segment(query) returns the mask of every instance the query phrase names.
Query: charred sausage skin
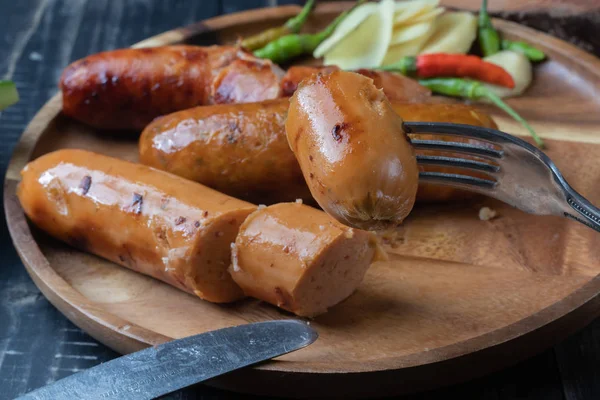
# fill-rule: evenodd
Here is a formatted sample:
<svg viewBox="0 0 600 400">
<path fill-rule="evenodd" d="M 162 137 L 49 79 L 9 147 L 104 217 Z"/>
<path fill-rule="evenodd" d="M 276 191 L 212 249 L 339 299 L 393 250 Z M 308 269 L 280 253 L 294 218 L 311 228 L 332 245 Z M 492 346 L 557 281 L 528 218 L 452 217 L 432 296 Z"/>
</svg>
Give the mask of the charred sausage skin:
<svg viewBox="0 0 600 400">
<path fill-rule="evenodd" d="M 26 214 L 33 223 L 51 235 L 76 247 L 141 273 L 154 277 L 211 302 L 230 302 L 243 297 L 243 293 L 227 272 L 231 255 L 230 244 L 234 241 L 242 222 L 256 207 L 185 179 L 141 165 L 81 150 L 60 150 L 42 156 L 28 164 L 22 171 L 22 179 L 18 188 L 18 197 Z"/>
</svg>

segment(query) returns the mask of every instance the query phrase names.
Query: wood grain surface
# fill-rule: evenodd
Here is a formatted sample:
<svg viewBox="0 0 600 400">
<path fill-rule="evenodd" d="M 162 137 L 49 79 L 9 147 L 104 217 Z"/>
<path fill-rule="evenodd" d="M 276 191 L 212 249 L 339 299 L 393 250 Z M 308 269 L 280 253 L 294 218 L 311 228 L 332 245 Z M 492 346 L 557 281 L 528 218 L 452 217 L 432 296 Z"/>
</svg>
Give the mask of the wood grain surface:
<svg viewBox="0 0 600 400">
<path fill-rule="evenodd" d="M 0 117 L 0 128 L 5 142 L 1 148 L 3 165 L 17 136 L 41 104 L 56 90 L 55 83 L 60 70 L 69 61 L 101 49 L 125 46 L 148 35 L 208 17 L 211 11 L 215 14 L 240 8 L 239 2 L 215 2 L 214 11 L 208 3 L 198 7 L 188 2 L 147 1 L 121 2 L 115 7 L 113 2 L 29 1 L 7 3 L 3 9 L 15 9 L 15 13 L 0 15 L 1 28 L 12 34 L 0 36 L 9 44 L 0 50 L 0 73 L 17 80 L 23 99 L 19 105 L 4 112 Z M 114 356 L 73 326 L 47 304 L 23 272 L 14 252 L 10 250 L 5 227 L 2 231 L 3 244 L 6 248 L 5 268 L 0 269 L 0 320 L 9 324 L 0 324 L 0 381 L 7 398 Z M 591 328 L 570 339 L 557 348 L 516 367 L 471 383 L 416 397 L 441 398 L 453 394 L 469 398 L 514 398 L 518 397 L 584 399 L 598 397 L 598 362 L 600 350 L 597 343 L 598 329 L 595 323 Z M 173 398 L 189 398 L 227 396 L 223 393 L 201 387 L 173 395 Z M 265 2 L 243 2 L 244 7 L 263 6 Z M 32 354 L 47 360 L 47 362 L 33 362 Z M 12 19 L 2 20 L 10 14 Z"/>
</svg>

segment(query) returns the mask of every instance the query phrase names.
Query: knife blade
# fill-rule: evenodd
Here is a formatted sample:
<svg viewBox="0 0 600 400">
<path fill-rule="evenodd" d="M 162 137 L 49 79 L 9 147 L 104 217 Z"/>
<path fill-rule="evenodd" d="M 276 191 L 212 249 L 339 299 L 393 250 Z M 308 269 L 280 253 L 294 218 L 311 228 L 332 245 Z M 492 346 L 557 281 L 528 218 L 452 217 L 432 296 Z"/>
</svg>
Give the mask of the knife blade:
<svg viewBox="0 0 600 400">
<path fill-rule="evenodd" d="M 314 342 L 318 336 L 317 332 L 305 323 L 295 320 L 277 320 L 248 324 L 216 330 L 172 341 L 123 356 L 62 379 L 17 398 L 30 400 L 91 399 L 116 399 L 131 400 L 152 399 L 237 369 L 289 353 L 307 346 Z"/>
</svg>

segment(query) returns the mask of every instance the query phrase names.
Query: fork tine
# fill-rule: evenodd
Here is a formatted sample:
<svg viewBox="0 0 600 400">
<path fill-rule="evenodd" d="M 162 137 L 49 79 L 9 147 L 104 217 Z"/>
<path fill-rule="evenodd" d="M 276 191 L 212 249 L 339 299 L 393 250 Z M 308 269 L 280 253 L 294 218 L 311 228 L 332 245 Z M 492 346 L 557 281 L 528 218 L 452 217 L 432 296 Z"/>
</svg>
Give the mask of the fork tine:
<svg viewBox="0 0 600 400">
<path fill-rule="evenodd" d="M 503 157 L 503 151 L 495 149 L 485 145 L 487 143 L 492 145 L 499 146 L 498 137 L 509 136 L 502 132 L 491 129 L 468 125 L 448 123 L 414 122 L 405 122 L 404 124 L 407 134 L 412 134 L 425 133 L 433 135 L 439 134 L 464 137 L 478 140 L 483 144 L 474 144 L 439 140 L 421 139 L 411 139 L 411 142 L 415 148 L 426 150 L 438 150 L 456 152 L 499 159 Z"/>
<path fill-rule="evenodd" d="M 456 157 L 439 156 L 418 154 L 416 155 L 417 161 L 420 165 L 432 165 L 454 167 L 471 170 L 479 171 L 487 173 L 494 173 L 499 172 L 500 168 L 498 165 L 490 164 L 486 162 Z"/>
<path fill-rule="evenodd" d="M 465 143 L 435 140 L 411 139 L 411 143 L 416 149 L 427 150 L 437 150 L 462 153 L 479 156 L 487 156 L 496 159 L 500 159 L 503 155 L 502 151 L 493 149 L 485 146 Z"/>
<path fill-rule="evenodd" d="M 436 172 L 419 172 L 419 180 L 425 182 L 443 184 L 451 186 L 455 186 L 464 187 L 468 190 L 477 191 L 479 192 L 491 190 L 497 185 L 497 181 L 484 179 L 466 175 L 446 173 Z"/>
</svg>

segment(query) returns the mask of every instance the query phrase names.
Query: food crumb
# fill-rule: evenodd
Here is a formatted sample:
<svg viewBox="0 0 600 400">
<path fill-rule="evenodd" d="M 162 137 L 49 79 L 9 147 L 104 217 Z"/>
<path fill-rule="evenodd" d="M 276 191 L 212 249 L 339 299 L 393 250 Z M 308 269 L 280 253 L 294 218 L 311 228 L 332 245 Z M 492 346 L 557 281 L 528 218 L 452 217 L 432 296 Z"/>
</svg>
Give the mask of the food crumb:
<svg viewBox="0 0 600 400">
<path fill-rule="evenodd" d="M 384 244 L 394 249 L 400 247 L 400 245 L 404 244 L 405 240 L 404 235 L 404 230 L 400 227 L 397 229 L 391 229 L 376 233 L 377 236 L 382 244 Z"/>
<path fill-rule="evenodd" d="M 300 198 L 298 198 L 294 201 L 298 204 L 303 204 L 303 200 Z"/>
<path fill-rule="evenodd" d="M 345 231 L 344 236 L 348 239 L 352 239 L 354 235 L 354 230 L 351 228 L 349 228 L 349 229 Z"/>
<path fill-rule="evenodd" d="M 267 207 L 265 204 L 261 204 L 259 205 L 258 205 L 257 209 L 260 210 L 261 210 Z"/>
<path fill-rule="evenodd" d="M 488 207 L 482 207 L 479 211 L 479 219 L 483 221 L 488 221 L 496 217 L 498 213 L 494 210 Z"/>
</svg>

